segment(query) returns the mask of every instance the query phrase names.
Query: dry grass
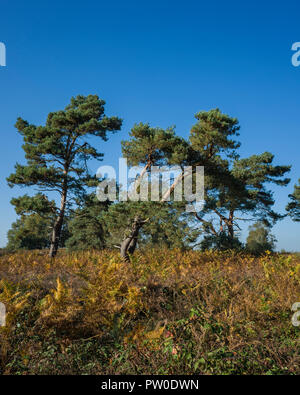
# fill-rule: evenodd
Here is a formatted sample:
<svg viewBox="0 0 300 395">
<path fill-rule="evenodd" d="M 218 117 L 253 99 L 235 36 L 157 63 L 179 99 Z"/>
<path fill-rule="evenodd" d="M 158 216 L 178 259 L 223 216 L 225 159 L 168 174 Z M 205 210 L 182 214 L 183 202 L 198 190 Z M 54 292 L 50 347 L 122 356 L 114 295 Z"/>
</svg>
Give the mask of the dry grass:
<svg viewBox="0 0 300 395">
<path fill-rule="evenodd" d="M 0 360 L 0 373 L 5 374 L 295 374 L 300 374 L 299 327 L 291 326 L 292 304 L 300 301 L 300 258 L 295 255 L 268 255 L 259 258 L 231 253 L 203 253 L 191 251 L 184 253 L 178 250 L 155 250 L 143 254 L 139 252 L 133 257 L 130 265 L 123 263 L 114 252 L 109 251 L 68 254 L 62 251 L 55 260 L 50 261 L 45 253 L 37 251 L 0 256 L 0 301 L 6 304 L 8 312 L 6 327 L 0 328 L 1 351 Z"/>
</svg>

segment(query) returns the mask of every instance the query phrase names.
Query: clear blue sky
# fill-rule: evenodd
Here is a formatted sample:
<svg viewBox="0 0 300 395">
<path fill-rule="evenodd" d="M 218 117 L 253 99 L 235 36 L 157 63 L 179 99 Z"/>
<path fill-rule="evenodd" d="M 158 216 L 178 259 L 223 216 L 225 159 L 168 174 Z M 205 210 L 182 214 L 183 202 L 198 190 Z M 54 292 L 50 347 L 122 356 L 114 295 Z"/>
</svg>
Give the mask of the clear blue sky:
<svg viewBox="0 0 300 395">
<path fill-rule="evenodd" d="M 73 95 L 94 93 L 107 101 L 107 114 L 121 116 L 124 120 L 123 130 L 105 143 L 100 142 L 105 164 L 115 164 L 120 154 L 120 140 L 126 138 L 128 131 L 135 122 L 149 122 L 154 126 L 164 127 L 175 124 L 180 135 L 187 136 L 196 112 L 217 107 L 240 120 L 241 127 L 242 156 L 269 151 L 274 152 L 276 164 L 292 164 L 291 185 L 282 189 L 275 187 L 276 209 L 283 210 L 295 183 L 300 176 L 299 98 L 300 94 L 300 67 L 296 68 L 291 65 L 292 43 L 300 40 L 299 18 L 300 6 L 298 1 L 271 2 L 267 1 L 146 1 L 39 1 L 1 0 L 0 42 L 5 42 L 7 49 L 7 68 L 0 67 L 0 127 L 1 139 L 0 194 L 1 214 L 0 245 L 5 246 L 7 230 L 16 218 L 10 199 L 26 192 L 19 188 L 9 189 L 5 179 L 12 171 L 16 161 L 23 162 L 22 141 L 13 126 L 18 115 L 33 123 L 44 123 L 48 112 L 62 109 Z M 274 227 L 279 249 L 300 250 L 300 225 L 286 219 Z"/>
</svg>

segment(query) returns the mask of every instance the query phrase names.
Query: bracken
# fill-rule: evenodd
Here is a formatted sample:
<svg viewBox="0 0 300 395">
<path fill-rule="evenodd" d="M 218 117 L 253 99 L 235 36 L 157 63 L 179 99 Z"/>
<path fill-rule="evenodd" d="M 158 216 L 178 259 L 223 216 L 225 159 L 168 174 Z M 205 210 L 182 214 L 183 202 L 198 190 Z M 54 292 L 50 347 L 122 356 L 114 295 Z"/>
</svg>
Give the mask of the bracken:
<svg viewBox="0 0 300 395">
<path fill-rule="evenodd" d="M 1 374 L 300 374 L 299 328 L 292 325 L 291 305 L 300 301 L 300 257 L 292 254 L 268 254 L 259 258 L 249 255 L 230 252 L 210 252 L 172 250 L 138 251 L 130 263 L 124 263 L 115 252 L 109 250 L 81 252 L 71 254 L 61 251 L 55 259 L 49 259 L 44 251 L 24 252 L 2 255 L 0 259 L 0 302 L 5 304 L 7 311 L 6 326 L 0 328 L 1 353 L 0 360 Z"/>
</svg>

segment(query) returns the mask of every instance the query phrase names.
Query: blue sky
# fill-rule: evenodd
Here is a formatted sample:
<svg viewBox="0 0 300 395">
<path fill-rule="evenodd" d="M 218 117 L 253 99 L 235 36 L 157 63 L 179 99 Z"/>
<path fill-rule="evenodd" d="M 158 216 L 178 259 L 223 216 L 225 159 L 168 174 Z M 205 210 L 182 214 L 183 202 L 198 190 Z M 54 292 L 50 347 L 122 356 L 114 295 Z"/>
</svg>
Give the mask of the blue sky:
<svg viewBox="0 0 300 395">
<path fill-rule="evenodd" d="M 24 189 L 7 187 L 5 178 L 12 172 L 16 161 L 23 162 L 22 141 L 13 126 L 18 115 L 33 123 L 44 123 L 48 112 L 64 108 L 72 95 L 95 93 L 107 101 L 107 115 L 118 115 L 124 119 L 122 131 L 112 136 L 107 143 L 100 142 L 99 147 L 105 154 L 104 163 L 115 165 L 120 154 L 120 143 L 135 122 L 148 122 L 152 125 L 164 127 L 175 125 L 178 133 L 187 136 L 196 112 L 218 107 L 224 112 L 239 119 L 241 127 L 242 156 L 269 151 L 275 154 L 275 164 L 292 164 L 291 183 L 287 188 L 274 188 L 277 210 L 283 210 L 287 202 L 287 197 L 300 175 L 299 97 L 300 93 L 300 67 L 296 68 L 291 65 L 291 45 L 300 39 L 299 21 L 300 5 L 297 1 L 276 2 L 262 1 L 163 1 L 56 1 L 15 1 L 1 0 L 0 42 L 4 42 L 7 48 L 7 67 L 0 67 L 0 132 L 1 136 L 0 175 L 0 205 L 1 215 L 0 246 L 5 246 L 7 230 L 16 218 L 10 198 L 25 193 Z M 274 227 L 278 249 L 300 250 L 300 225 L 286 219 Z M 96 170 L 98 163 L 91 166 Z"/>
</svg>

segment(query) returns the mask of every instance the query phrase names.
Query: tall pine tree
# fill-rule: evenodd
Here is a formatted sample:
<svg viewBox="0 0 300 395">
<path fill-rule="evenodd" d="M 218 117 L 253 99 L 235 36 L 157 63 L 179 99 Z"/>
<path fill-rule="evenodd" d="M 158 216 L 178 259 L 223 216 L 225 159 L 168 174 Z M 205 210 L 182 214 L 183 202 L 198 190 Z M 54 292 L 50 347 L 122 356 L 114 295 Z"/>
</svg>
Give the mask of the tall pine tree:
<svg viewBox="0 0 300 395">
<path fill-rule="evenodd" d="M 236 245 L 235 231 L 240 229 L 238 224 L 239 220 L 248 220 L 245 216 L 251 216 L 251 220 L 255 218 L 259 221 L 263 221 L 267 225 L 273 224 L 283 216 L 273 211 L 274 200 L 272 191 L 266 188 L 271 183 L 282 186 L 287 185 L 291 181 L 283 176 L 290 170 L 290 166 L 273 166 L 274 155 L 268 152 L 258 155 L 254 155 L 244 159 L 239 159 L 238 149 L 241 144 L 234 139 L 239 135 L 240 126 L 237 119 L 222 113 L 218 108 L 207 112 L 201 112 L 196 115 L 197 122 L 191 130 L 190 139 L 192 154 L 190 158 L 190 164 L 195 166 L 201 164 L 205 167 L 205 203 L 204 208 L 200 213 L 196 213 L 196 218 L 201 222 L 204 232 L 209 238 L 221 236 L 221 240 L 226 240 L 226 246 L 231 239 Z"/>
<path fill-rule="evenodd" d="M 44 126 L 33 125 L 18 117 L 16 125 L 17 130 L 23 137 L 24 142 L 23 147 L 27 161 L 27 165 L 16 164 L 14 173 L 7 178 L 9 186 L 19 185 L 24 186 L 35 186 L 42 192 L 58 192 L 60 199 L 60 204 L 54 208 L 43 193 L 31 198 L 28 196 L 19 198 L 15 203 L 21 209 L 39 214 L 41 210 L 49 209 L 55 211 L 55 219 L 52 230 L 49 255 L 54 258 L 58 249 L 65 214 L 69 199 L 84 193 L 86 186 L 92 178 L 88 173 L 87 162 L 90 158 L 101 159 L 103 154 L 88 142 L 88 138 L 92 136 L 98 137 L 102 140 L 107 141 L 107 132 L 113 132 L 120 130 L 122 122 L 118 117 L 106 117 L 104 110 L 105 102 L 96 95 L 80 96 L 72 98 L 70 103 L 64 110 L 50 113 Z"/>
</svg>

